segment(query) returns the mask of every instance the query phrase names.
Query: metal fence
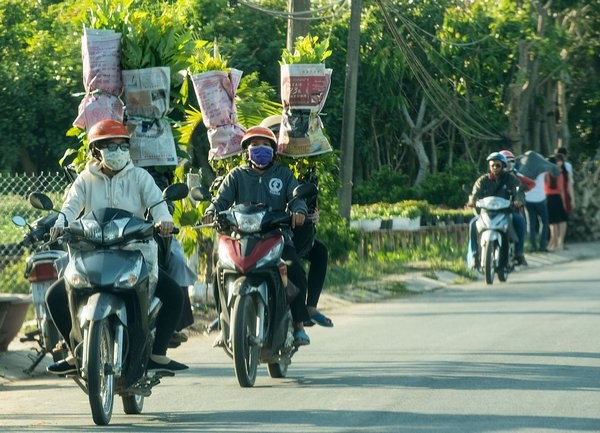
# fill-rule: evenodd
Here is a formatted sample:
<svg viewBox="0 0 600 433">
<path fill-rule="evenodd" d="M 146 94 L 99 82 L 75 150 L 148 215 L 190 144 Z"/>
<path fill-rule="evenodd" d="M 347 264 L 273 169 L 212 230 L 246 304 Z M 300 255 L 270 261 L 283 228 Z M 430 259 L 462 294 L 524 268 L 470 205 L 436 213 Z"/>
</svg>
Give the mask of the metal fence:
<svg viewBox="0 0 600 433">
<path fill-rule="evenodd" d="M 13 215 L 19 215 L 24 217 L 29 224 L 48 213 L 32 208 L 27 199 L 29 194 L 34 191 L 42 191 L 51 197 L 56 207 L 61 207 L 65 190 L 68 185 L 66 178 L 62 172 L 36 174 L 6 174 L 0 173 L 0 292 L 7 293 L 28 293 L 28 284 L 23 275 L 25 264 L 25 259 L 30 252 L 19 245 L 28 228 L 19 227 L 13 224 L 12 219 Z"/>
</svg>

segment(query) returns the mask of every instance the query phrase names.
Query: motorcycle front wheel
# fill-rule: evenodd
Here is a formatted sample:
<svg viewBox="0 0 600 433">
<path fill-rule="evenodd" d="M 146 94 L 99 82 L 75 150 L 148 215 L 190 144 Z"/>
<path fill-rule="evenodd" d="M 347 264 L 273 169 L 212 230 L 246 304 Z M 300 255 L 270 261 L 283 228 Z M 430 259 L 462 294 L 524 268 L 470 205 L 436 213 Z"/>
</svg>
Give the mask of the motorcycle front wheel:
<svg viewBox="0 0 600 433">
<path fill-rule="evenodd" d="M 274 363 L 269 363 L 268 366 L 268 371 L 271 378 L 285 378 L 287 374 L 288 366 L 288 364 L 283 362 L 278 362 Z"/>
<path fill-rule="evenodd" d="M 114 338 L 107 318 L 91 323 L 89 334 L 89 340 L 88 345 L 89 349 L 87 370 L 88 376 L 88 396 L 94 422 L 98 425 L 107 425 L 110 421 L 112 415 L 114 400 L 114 386 L 115 382 L 113 369 L 114 355 Z"/>
<path fill-rule="evenodd" d="M 241 387 L 253 387 L 256 378 L 259 360 L 259 355 L 257 317 L 258 312 L 255 297 L 251 295 L 247 295 L 237 297 L 233 310 L 233 319 L 232 340 L 233 356 L 235 372 L 238 382 Z"/>
<path fill-rule="evenodd" d="M 485 250 L 485 265 L 484 267 L 486 284 L 490 285 L 494 283 L 494 276 L 496 272 L 496 253 L 497 247 L 496 242 L 487 242 Z"/>
</svg>

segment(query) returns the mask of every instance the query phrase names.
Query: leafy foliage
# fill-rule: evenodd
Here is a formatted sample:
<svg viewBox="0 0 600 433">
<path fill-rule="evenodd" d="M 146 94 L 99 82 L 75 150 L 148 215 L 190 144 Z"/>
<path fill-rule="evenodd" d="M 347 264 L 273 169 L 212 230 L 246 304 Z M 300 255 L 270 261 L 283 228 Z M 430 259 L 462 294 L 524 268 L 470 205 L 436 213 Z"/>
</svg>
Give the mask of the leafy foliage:
<svg viewBox="0 0 600 433">
<path fill-rule="evenodd" d="M 329 45 L 329 40 L 327 39 L 321 42 L 318 42 L 318 36 L 313 36 L 309 35 L 303 37 L 299 37 L 295 43 L 293 53 L 286 49 L 283 50 L 281 64 L 316 64 L 323 63 L 327 58 L 331 56 L 332 51 L 328 49 Z"/>
</svg>

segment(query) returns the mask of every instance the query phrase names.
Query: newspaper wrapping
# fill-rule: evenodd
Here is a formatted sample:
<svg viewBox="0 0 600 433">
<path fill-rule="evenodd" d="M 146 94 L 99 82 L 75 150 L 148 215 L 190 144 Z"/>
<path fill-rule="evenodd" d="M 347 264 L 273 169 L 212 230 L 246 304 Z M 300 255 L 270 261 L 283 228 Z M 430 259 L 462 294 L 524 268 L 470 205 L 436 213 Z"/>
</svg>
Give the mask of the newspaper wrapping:
<svg viewBox="0 0 600 433">
<path fill-rule="evenodd" d="M 279 144 L 278 153 L 293 157 L 302 157 L 319 155 L 331 151 L 331 146 L 323 131 L 323 125 L 319 116 L 327 97 L 331 82 L 332 69 L 325 68 L 325 64 L 287 64 L 281 66 L 281 96 L 283 108 L 281 128 L 279 134 Z"/>
<path fill-rule="evenodd" d="M 206 126 L 210 145 L 209 160 L 221 159 L 241 153 L 241 139 L 245 130 L 238 122 L 235 101 L 236 92 L 243 72 L 232 68 L 228 71 L 209 71 L 195 75 L 191 77 L 197 99 L 199 103 L 204 125 Z"/>
<path fill-rule="evenodd" d="M 169 110 L 170 86 L 170 67 L 153 67 L 149 68 L 122 71 L 123 86 L 127 117 L 127 126 L 131 136 L 130 140 L 131 146 L 130 150 L 132 161 L 135 165 L 143 167 L 161 165 L 177 165 L 178 160 L 175 143 L 170 124 L 166 116 Z"/>
<path fill-rule="evenodd" d="M 74 126 L 87 130 L 99 120 L 110 119 L 122 122 L 124 113 L 123 103 L 119 97 L 122 90 L 121 70 L 120 66 L 121 34 L 112 30 L 92 29 L 85 28 L 82 38 L 83 82 L 85 91 L 85 95 L 78 108 L 78 117 L 73 121 Z"/>
</svg>

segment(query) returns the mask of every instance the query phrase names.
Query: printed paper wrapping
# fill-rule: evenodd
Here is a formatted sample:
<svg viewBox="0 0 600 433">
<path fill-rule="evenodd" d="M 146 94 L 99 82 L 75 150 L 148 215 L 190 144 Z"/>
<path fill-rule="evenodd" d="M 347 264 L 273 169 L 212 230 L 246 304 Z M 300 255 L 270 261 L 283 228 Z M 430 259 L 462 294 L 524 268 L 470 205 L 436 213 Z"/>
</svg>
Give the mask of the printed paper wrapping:
<svg viewBox="0 0 600 433">
<path fill-rule="evenodd" d="M 138 166 L 177 165 L 178 160 L 175 143 L 170 124 L 166 116 L 169 112 L 170 90 L 170 67 L 153 67 L 133 70 L 126 70 L 122 71 L 123 89 L 127 118 L 127 126 L 131 134 L 131 145 L 130 152 L 133 163 Z"/>
<path fill-rule="evenodd" d="M 323 126 L 319 115 L 325 103 L 331 83 L 332 69 L 325 68 L 325 64 L 291 64 L 281 66 L 281 96 L 283 108 L 282 117 L 282 122 L 279 135 L 279 143 L 278 152 L 284 155 L 295 157 L 315 156 L 332 150 L 331 146 L 323 131 Z"/>
<path fill-rule="evenodd" d="M 224 158 L 241 153 L 241 138 L 246 130 L 238 123 L 235 97 L 243 71 L 231 68 L 229 72 L 223 71 L 209 71 L 195 75 L 191 77 L 197 99 L 199 103 L 204 125 L 207 129 L 208 138 L 210 145 L 209 160 Z"/>
<path fill-rule="evenodd" d="M 85 28 L 82 38 L 83 82 L 85 91 L 85 95 L 78 108 L 78 117 L 73 121 L 74 126 L 87 130 L 99 120 L 110 119 L 122 122 L 124 113 L 123 104 L 119 97 L 122 91 L 120 60 L 121 50 L 121 34 L 112 30 L 92 29 Z"/>
<path fill-rule="evenodd" d="M 131 145 L 130 152 L 132 161 L 136 166 L 177 165 L 178 161 L 174 143 L 174 139 L 170 125 L 167 119 L 163 118 L 159 119 L 146 119 L 129 117 L 126 124 L 130 134 L 130 141 Z"/>
</svg>

